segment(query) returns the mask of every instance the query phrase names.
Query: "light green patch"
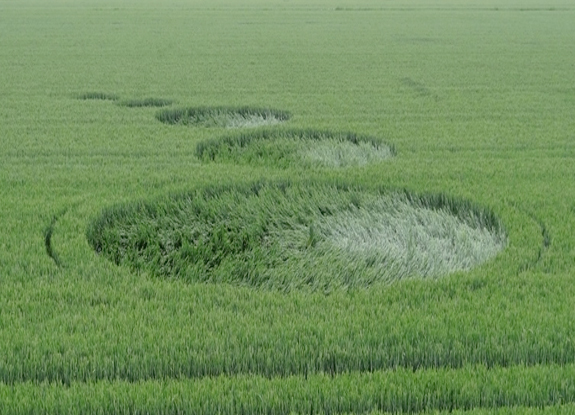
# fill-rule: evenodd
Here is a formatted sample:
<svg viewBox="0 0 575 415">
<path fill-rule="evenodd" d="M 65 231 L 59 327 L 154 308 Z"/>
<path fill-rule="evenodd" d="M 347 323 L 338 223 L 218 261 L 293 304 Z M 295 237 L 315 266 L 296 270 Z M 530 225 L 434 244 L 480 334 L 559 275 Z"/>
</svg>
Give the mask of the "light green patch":
<svg viewBox="0 0 575 415">
<path fill-rule="evenodd" d="M 323 237 L 324 249 L 341 251 L 353 259 L 377 258 L 377 263 L 387 263 L 390 280 L 412 275 L 427 277 L 435 277 L 461 270 L 467 270 L 492 258 L 506 245 L 506 239 L 503 233 L 493 231 L 483 226 L 477 226 L 461 220 L 445 209 L 432 209 L 422 206 L 415 206 L 403 198 L 398 196 L 370 200 L 360 207 L 338 213 L 318 222 L 317 230 Z"/>
<path fill-rule="evenodd" d="M 304 163 L 326 167 L 339 168 L 353 166 L 360 166 L 389 159 L 395 154 L 389 146 L 365 142 L 360 142 L 355 144 L 349 141 L 325 140 L 327 141 L 308 142 L 298 153 Z"/>
<path fill-rule="evenodd" d="M 244 115 L 236 113 L 218 113 L 200 120 L 197 123 L 209 127 L 234 128 L 249 128 L 261 126 L 266 126 L 278 124 L 282 121 L 274 116 L 267 116 L 260 114 L 248 114 Z"/>
</svg>

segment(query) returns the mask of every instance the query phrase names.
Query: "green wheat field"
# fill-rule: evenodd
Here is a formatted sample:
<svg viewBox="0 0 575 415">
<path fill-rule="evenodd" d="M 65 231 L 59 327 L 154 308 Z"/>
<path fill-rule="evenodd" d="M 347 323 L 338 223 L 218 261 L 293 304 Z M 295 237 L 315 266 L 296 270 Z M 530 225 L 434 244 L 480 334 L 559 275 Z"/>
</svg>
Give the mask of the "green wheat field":
<svg viewBox="0 0 575 415">
<path fill-rule="evenodd" d="M 575 3 L 563 0 L 0 0 L 0 415 L 337 414 L 574 414 L 575 406 Z"/>
</svg>

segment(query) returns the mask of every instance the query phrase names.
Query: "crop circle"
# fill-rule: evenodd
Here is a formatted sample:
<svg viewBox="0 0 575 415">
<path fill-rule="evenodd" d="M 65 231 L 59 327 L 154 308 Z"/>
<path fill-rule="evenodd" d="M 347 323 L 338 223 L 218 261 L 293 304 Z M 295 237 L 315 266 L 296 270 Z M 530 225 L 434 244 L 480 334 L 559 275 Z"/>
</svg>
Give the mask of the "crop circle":
<svg viewBox="0 0 575 415">
<path fill-rule="evenodd" d="M 260 129 L 255 131 L 221 137 L 200 142 L 196 148 L 196 156 L 203 161 L 211 161 L 230 162 L 250 164 L 270 164 L 276 167 L 288 168 L 294 165 L 299 165 L 307 167 L 317 167 L 338 168 L 354 166 L 360 166 L 389 159 L 395 155 L 395 149 L 378 138 L 348 133 L 311 130 L 300 130 Z"/>
<path fill-rule="evenodd" d="M 77 98 L 81 100 L 94 100 L 113 101 L 117 101 L 119 97 L 115 94 L 106 93 L 102 92 L 86 92 L 78 95 Z"/>
<path fill-rule="evenodd" d="M 204 127 L 237 128 L 244 128 L 274 125 L 288 120 L 290 116 L 287 112 L 266 108 L 238 107 L 192 107 L 188 108 L 179 108 L 162 110 L 156 114 L 156 118 L 160 121 L 168 124 Z"/>
<path fill-rule="evenodd" d="M 163 107 L 172 105 L 174 101 L 170 99 L 159 98 L 149 97 L 150 98 L 134 99 L 120 101 L 118 105 L 131 108 L 150 107 Z"/>
<path fill-rule="evenodd" d="M 405 191 L 369 190 L 348 186 L 307 183 L 303 184 L 259 182 L 251 185 L 220 187 L 211 186 L 158 200 L 114 207 L 106 210 L 92 222 L 87 232 L 88 240 L 94 249 L 117 264 L 123 264 L 161 277 L 180 278 L 190 282 L 219 282 L 288 291 L 293 289 L 330 290 L 364 287 L 410 277 L 435 278 L 459 270 L 467 270 L 494 257 L 506 244 L 506 236 L 501 224 L 492 212 L 442 195 L 415 195 Z"/>
</svg>

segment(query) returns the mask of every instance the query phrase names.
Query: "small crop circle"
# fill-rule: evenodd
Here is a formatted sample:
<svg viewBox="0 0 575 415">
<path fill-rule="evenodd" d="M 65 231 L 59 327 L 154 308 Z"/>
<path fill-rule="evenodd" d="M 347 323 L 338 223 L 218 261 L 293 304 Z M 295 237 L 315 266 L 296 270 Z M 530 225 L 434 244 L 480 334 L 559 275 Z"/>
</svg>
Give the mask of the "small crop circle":
<svg viewBox="0 0 575 415">
<path fill-rule="evenodd" d="M 171 105 L 173 102 L 173 100 L 160 98 L 156 98 L 150 97 L 151 98 L 135 99 L 127 100 L 119 102 L 119 105 L 131 108 L 148 107 L 163 107 Z"/>
<path fill-rule="evenodd" d="M 190 282 L 228 283 L 285 291 L 304 289 L 328 291 L 369 286 L 411 277 L 434 278 L 459 270 L 467 270 L 492 258 L 506 245 L 506 235 L 499 221 L 491 212 L 466 202 L 439 195 L 420 196 L 403 191 L 367 190 L 356 187 L 317 184 L 271 183 L 262 182 L 244 186 L 208 187 L 147 203 L 137 203 L 107 209 L 90 225 L 87 236 L 94 249 L 114 262 L 161 277 L 180 278 Z"/>
<path fill-rule="evenodd" d="M 203 127 L 236 128 L 244 128 L 274 125 L 288 120 L 291 116 L 286 112 L 272 109 L 245 107 L 192 107 L 188 108 L 179 108 L 162 110 L 156 114 L 156 118 L 160 121 L 164 123 L 176 125 L 185 125 Z"/>
<path fill-rule="evenodd" d="M 107 93 L 101 92 L 86 92 L 78 95 L 77 98 L 81 100 L 97 100 L 112 101 L 116 101 L 118 100 L 118 96 L 114 94 Z"/>
<path fill-rule="evenodd" d="M 360 166 L 389 159 L 395 155 L 395 148 L 374 137 L 358 135 L 351 133 L 336 133 L 327 131 L 307 130 L 286 130 L 270 129 L 243 133 L 204 141 L 199 143 L 196 148 L 196 156 L 203 161 L 213 161 L 252 164 L 266 164 L 285 168 L 293 166 L 337 168 L 356 166 Z"/>
</svg>

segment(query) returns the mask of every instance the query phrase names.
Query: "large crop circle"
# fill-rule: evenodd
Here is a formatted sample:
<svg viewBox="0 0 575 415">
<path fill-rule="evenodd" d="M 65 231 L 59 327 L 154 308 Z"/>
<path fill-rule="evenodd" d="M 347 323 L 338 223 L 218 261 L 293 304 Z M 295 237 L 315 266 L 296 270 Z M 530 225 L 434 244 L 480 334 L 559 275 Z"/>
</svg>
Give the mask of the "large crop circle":
<svg viewBox="0 0 575 415">
<path fill-rule="evenodd" d="M 257 183 L 252 185 L 229 187 L 208 187 L 150 202 L 119 206 L 104 211 L 89 227 L 88 238 L 95 250 L 115 262 L 162 277 L 180 278 L 190 282 L 219 282 L 282 290 L 305 289 L 329 291 L 338 288 L 365 287 L 409 277 L 435 278 L 458 270 L 467 270 L 492 258 L 505 246 L 506 236 L 497 218 L 489 211 L 443 196 L 420 196 L 398 191 L 369 191 L 361 188 L 319 184 Z"/>
<path fill-rule="evenodd" d="M 320 167 L 337 168 L 353 166 L 360 166 L 388 159 L 396 155 L 393 147 L 376 138 L 349 133 L 309 130 L 262 129 L 254 131 L 232 135 L 204 141 L 197 145 L 196 154 L 202 161 L 213 161 L 256 164 L 266 164 L 285 168 L 297 165 L 308 167 Z"/>
<path fill-rule="evenodd" d="M 274 125 L 288 120 L 290 116 L 287 112 L 266 108 L 240 107 L 190 107 L 188 108 L 179 108 L 162 110 L 156 114 L 156 118 L 161 122 L 174 125 L 183 125 L 203 127 L 238 128 L 243 128 Z"/>
</svg>

